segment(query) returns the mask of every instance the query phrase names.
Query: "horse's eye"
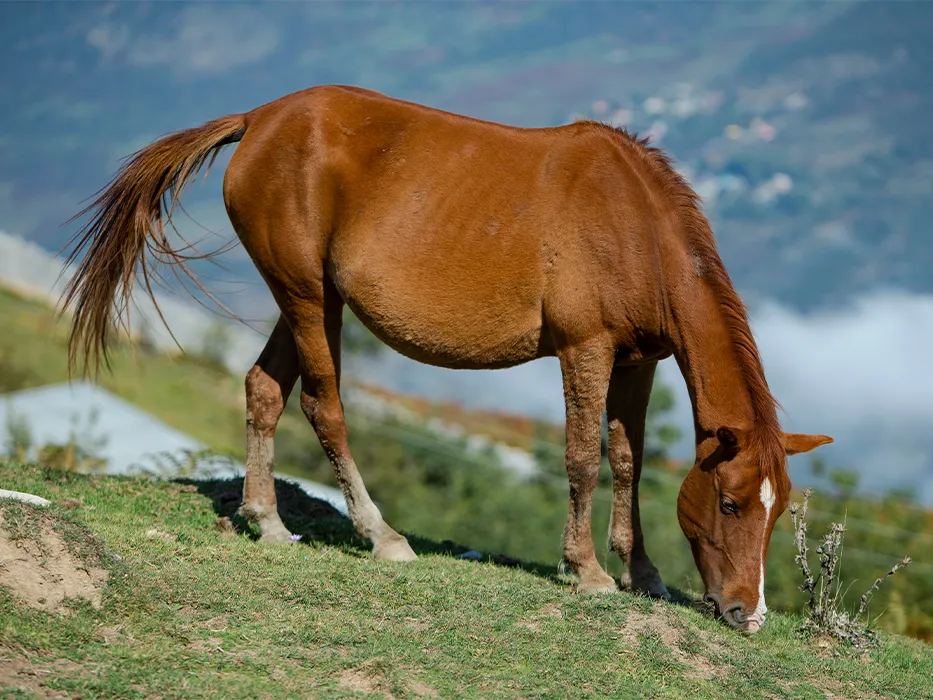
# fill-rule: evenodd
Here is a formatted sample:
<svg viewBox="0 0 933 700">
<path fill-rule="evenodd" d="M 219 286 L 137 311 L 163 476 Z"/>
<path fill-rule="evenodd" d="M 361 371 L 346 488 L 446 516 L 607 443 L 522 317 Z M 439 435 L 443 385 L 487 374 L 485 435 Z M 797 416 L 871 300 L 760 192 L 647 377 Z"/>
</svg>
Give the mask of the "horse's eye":
<svg viewBox="0 0 933 700">
<path fill-rule="evenodd" d="M 727 515 L 733 515 L 737 513 L 738 509 L 737 505 L 732 501 L 728 499 L 722 499 L 720 502 L 720 507 L 722 512 Z"/>
</svg>

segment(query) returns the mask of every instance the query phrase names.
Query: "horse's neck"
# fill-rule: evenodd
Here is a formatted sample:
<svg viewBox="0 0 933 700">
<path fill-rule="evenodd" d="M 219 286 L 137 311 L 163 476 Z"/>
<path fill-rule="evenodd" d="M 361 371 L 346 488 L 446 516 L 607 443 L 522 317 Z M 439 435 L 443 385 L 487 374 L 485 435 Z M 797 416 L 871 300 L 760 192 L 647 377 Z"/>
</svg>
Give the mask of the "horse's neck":
<svg viewBox="0 0 933 700">
<path fill-rule="evenodd" d="M 755 423 L 754 401 L 743 368 L 738 359 L 740 351 L 730 326 L 730 319 L 713 287 L 696 278 L 687 293 L 677 295 L 683 308 L 672 309 L 672 316 L 676 321 L 669 330 L 674 355 L 684 376 L 691 400 L 698 444 L 713 435 L 719 426 L 750 427 Z"/>
</svg>

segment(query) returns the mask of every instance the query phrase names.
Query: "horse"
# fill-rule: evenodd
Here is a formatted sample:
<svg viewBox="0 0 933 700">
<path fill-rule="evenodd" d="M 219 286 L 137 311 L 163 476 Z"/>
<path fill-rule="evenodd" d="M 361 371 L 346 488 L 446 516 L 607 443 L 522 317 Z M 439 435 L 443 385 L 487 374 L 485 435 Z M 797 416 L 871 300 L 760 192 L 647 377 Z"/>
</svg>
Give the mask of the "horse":
<svg viewBox="0 0 933 700">
<path fill-rule="evenodd" d="M 85 373 L 106 364 L 117 321 L 123 321 L 139 273 L 151 298 L 150 257 L 187 269 L 188 256 L 165 232 L 187 183 L 227 145 L 238 143 L 225 171 L 222 197 L 236 235 L 270 290 L 281 314 L 263 350 L 246 375 L 246 473 L 239 513 L 260 529 L 263 542 L 287 541 L 290 534 L 278 516 L 274 483 L 274 433 L 291 391 L 300 378 L 300 405 L 332 464 L 356 532 L 371 544 L 375 559 L 403 562 L 418 559 L 406 539 L 386 523 L 370 496 L 351 453 L 340 395 L 342 311 L 345 304 L 382 342 L 415 361 L 455 369 L 500 369 L 546 357 L 558 357 L 563 383 L 569 506 L 561 549 L 581 594 L 617 591 L 617 582 L 598 564 L 591 533 L 591 506 L 601 461 L 602 417 L 606 414 L 613 495 L 610 544 L 627 566 L 624 584 L 654 597 L 670 596 L 645 548 L 638 503 L 647 406 L 658 361 L 673 356 L 686 381 L 694 417 L 696 458 L 678 493 L 677 516 L 706 589 L 704 597 L 731 628 L 755 634 L 765 622 L 764 567 L 774 523 L 788 505 L 790 485 L 785 458 L 833 441 L 829 436 L 783 433 L 742 301 L 730 281 L 698 197 L 663 152 L 626 130 L 588 119 L 548 128 L 520 128 L 450 113 L 353 86 L 322 85 L 289 94 L 242 114 L 232 114 L 168 135 L 133 153 L 91 203 L 73 218 L 92 215 L 70 241 L 75 272 L 63 292 L 63 312 L 70 308 L 69 372 L 82 360 Z"/>
</svg>

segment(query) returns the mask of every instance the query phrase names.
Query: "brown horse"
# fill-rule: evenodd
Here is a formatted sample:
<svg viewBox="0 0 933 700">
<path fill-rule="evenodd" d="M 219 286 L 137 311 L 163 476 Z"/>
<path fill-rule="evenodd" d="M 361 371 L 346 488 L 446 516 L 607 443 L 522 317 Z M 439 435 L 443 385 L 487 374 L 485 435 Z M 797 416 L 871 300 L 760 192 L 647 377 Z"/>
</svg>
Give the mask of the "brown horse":
<svg viewBox="0 0 933 700">
<path fill-rule="evenodd" d="M 785 455 L 811 450 L 832 438 L 782 432 L 743 305 L 729 279 L 694 193 L 661 152 L 619 130 L 591 121 L 551 128 L 524 129 L 476 120 L 345 86 L 321 86 L 288 95 L 243 114 L 231 115 L 167 136 L 137 152 L 86 210 L 95 214 L 77 236 L 70 262 L 86 251 L 65 293 L 65 307 L 74 307 L 70 362 L 97 367 L 106 356 L 116 317 L 123 318 L 138 265 L 150 292 L 146 250 L 183 267 L 185 257 L 171 246 L 164 227 L 182 190 L 200 167 L 226 144 L 240 142 L 224 177 L 224 204 L 239 239 L 268 285 L 282 314 L 264 350 L 246 377 L 246 475 L 241 513 L 260 526 L 263 540 L 280 541 L 290 536 L 277 512 L 273 472 L 273 435 L 291 389 L 301 379 L 301 406 L 331 461 L 358 534 L 372 541 L 375 558 L 406 562 L 416 558 L 406 539 L 387 525 L 368 494 L 351 454 L 339 391 L 341 318 L 344 303 L 385 343 L 414 360 L 449 368 L 505 368 L 546 356 L 560 358 L 566 407 L 566 459 L 570 499 L 562 553 L 579 577 L 578 591 L 616 591 L 616 582 L 598 564 L 591 535 L 591 504 L 600 466 L 601 416 L 607 410 L 614 494 L 611 546 L 626 561 L 632 588 L 662 597 L 668 593 L 645 550 L 637 507 L 646 411 L 657 362 L 673 354 L 686 380 L 695 416 L 696 462 L 680 489 L 678 516 L 711 600 L 730 626 L 753 633 L 765 622 L 764 565 L 772 528 L 789 501 Z"/>
</svg>

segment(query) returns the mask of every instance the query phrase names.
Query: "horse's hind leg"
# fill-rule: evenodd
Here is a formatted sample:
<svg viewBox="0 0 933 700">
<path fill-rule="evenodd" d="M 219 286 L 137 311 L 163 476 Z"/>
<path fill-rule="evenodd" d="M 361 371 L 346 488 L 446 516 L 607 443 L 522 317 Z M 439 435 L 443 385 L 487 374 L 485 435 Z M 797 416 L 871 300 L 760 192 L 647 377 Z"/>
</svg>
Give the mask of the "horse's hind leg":
<svg viewBox="0 0 933 700">
<path fill-rule="evenodd" d="M 278 515 L 274 481 L 274 436 L 277 424 L 299 374 L 298 356 L 292 334 L 284 319 L 280 317 L 262 353 L 246 376 L 247 439 L 246 470 L 242 504 L 238 513 L 260 527 L 262 541 L 288 541 L 290 534 Z"/>
<path fill-rule="evenodd" d="M 301 405 L 331 463 L 347 504 L 349 514 L 357 533 L 372 542 L 374 558 L 398 561 L 409 561 L 417 558 L 405 538 L 387 525 L 369 495 L 349 449 L 347 429 L 339 392 L 340 344 L 343 301 L 329 279 L 325 277 L 313 298 L 291 299 L 283 306 L 293 332 L 298 353 L 301 378 Z"/>
<path fill-rule="evenodd" d="M 639 510 L 638 488 L 642 467 L 647 409 L 657 362 L 629 367 L 617 367 L 613 370 L 607 398 L 607 413 L 609 433 L 609 460 L 613 475 L 613 505 L 610 528 L 610 539 L 613 549 L 625 561 L 628 571 L 626 575 L 633 590 L 668 599 L 669 594 L 657 570 L 645 550 Z"/>
</svg>

